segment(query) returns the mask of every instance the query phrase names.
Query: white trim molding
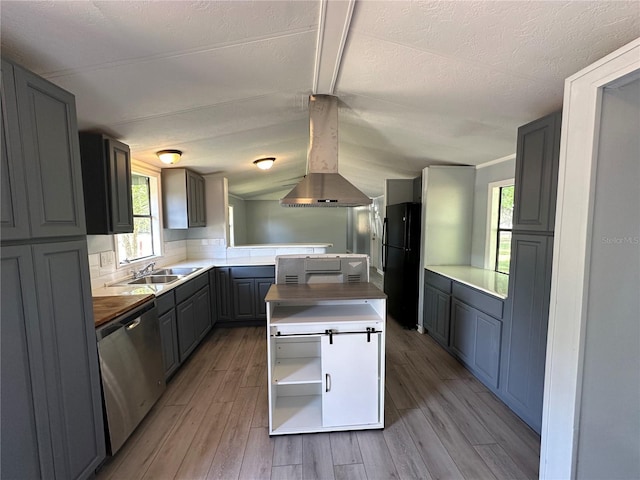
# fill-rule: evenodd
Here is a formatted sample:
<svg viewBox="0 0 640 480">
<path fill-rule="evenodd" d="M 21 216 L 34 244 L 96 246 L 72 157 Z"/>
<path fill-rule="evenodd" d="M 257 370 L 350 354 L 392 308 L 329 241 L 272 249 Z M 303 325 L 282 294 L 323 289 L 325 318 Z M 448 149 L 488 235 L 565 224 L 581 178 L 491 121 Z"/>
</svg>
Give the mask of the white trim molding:
<svg viewBox="0 0 640 480">
<path fill-rule="evenodd" d="M 510 155 L 509 155 L 493 160 L 489 161 L 476 165 L 475 169 L 479 169 L 487 167 L 504 162 L 515 159 L 516 155 L 515 153 Z"/>
<path fill-rule="evenodd" d="M 587 297 L 588 293 L 590 245 L 602 89 L 618 79 L 640 69 L 640 37 L 565 80 L 554 246 L 542 426 L 542 437 L 540 463 L 540 479 L 572 479 L 576 477 L 576 459 L 579 430 L 581 386 L 584 351 Z"/>
</svg>

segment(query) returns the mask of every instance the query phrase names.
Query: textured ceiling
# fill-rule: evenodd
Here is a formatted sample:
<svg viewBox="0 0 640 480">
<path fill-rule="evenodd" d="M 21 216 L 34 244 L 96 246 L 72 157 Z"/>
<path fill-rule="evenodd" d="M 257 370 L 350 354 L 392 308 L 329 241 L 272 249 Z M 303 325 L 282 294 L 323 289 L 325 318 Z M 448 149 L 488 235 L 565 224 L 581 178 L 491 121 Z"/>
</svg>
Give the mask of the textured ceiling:
<svg viewBox="0 0 640 480">
<path fill-rule="evenodd" d="M 310 93 L 330 93 L 340 97 L 340 172 L 371 197 L 383 194 L 384 178 L 412 178 L 430 163 L 480 164 L 515 153 L 516 127 L 561 107 L 564 79 L 640 35 L 640 3 L 636 1 L 346 1 L 100 1 L 0 1 L 1 53 L 75 94 L 80 128 L 106 132 L 130 145 L 135 159 L 161 166 L 154 152 L 169 147 L 185 152 L 180 164 L 203 173 L 218 173 L 228 178 L 231 193 L 247 199 L 280 198 L 305 174 L 308 139 L 307 99 Z M 278 158 L 270 172 L 257 171 L 251 161 L 262 156 Z"/>
</svg>

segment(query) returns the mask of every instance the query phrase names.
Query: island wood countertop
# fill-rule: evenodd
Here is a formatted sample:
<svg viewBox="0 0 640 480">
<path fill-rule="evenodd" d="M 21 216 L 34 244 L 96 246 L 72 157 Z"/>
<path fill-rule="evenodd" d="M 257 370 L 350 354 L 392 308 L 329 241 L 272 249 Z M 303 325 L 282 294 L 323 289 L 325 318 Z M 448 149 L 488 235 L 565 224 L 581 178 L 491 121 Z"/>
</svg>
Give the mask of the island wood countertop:
<svg viewBox="0 0 640 480">
<path fill-rule="evenodd" d="M 338 300 L 361 299 L 386 299 L 387 295 L 372 283 L 318 283 L 316 284 L 300 284 L 296 285 L 278 284 L 273 284 L 269 289 L 265 298 L 266 302 L 281 302 L 305 300 Z"/>
<path fill-rule="evenodd" d="M 97 297 L 93 297 L 93 306 L 95 327 L 98 327 L 116 318 L 121 315 L 146 302 L 154 299 L 154 295 L 149 294 L 145 295 L 126 295 Z"/>
</svg>

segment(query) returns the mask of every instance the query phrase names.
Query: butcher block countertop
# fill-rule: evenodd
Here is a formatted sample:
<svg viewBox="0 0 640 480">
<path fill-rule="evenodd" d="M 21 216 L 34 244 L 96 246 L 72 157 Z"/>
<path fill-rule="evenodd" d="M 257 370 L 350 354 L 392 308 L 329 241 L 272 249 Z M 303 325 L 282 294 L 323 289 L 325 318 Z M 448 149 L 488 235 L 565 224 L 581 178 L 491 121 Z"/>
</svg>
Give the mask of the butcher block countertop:
<svg viewBox="0 0 640 480">
<path fill-rule="evenodd" d="M 95 326 L 96 328 L 116 318 L 121 315 L 146 302 L 154 299 L 154 295 L 149 294 L 145 295 L 125 295 L 115 296 L 93 297 L 93 306 Z"/>
<path fill-rule="evenodd" d="M 360 299 L 385 299 L 387 295 L 372 283 L 319 283 L 315 284 L 301 284 L 297 285 L 273 284 L 269 289 L 265 298 L 266 302 L 281 302 L 305 300 L 337 300 Z"/>
</svg>

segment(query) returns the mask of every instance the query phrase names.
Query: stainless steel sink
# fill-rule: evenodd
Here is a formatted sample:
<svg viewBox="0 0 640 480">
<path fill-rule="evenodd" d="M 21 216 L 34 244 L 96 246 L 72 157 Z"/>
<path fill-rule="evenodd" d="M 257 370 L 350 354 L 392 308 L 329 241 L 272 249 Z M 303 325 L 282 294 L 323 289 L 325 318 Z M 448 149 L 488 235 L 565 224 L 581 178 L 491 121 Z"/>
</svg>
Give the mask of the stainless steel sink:
<svg viewBox="0 0 640 480">
<path fill-rule="evenodd" d="M 146 284 L 168 284 L 179 280 L 183 276 L 175 275 L 157 275 L 153 274 L 151 275 L 145 276 L 138 279 L 128 281 L 123 283 L 131 285 Z"/>
<path fill-rule="evenodd" d="M 191 274 L 197 271 L 201 270 L 201 267 L 189 268 L 186 267 L 182 268 L 176 267 L 178 268 L 168 268 L 156 270 L 150 273 L 154 276 L 159 275 L 181 275 L 183 276 Z"/>
</svg>

